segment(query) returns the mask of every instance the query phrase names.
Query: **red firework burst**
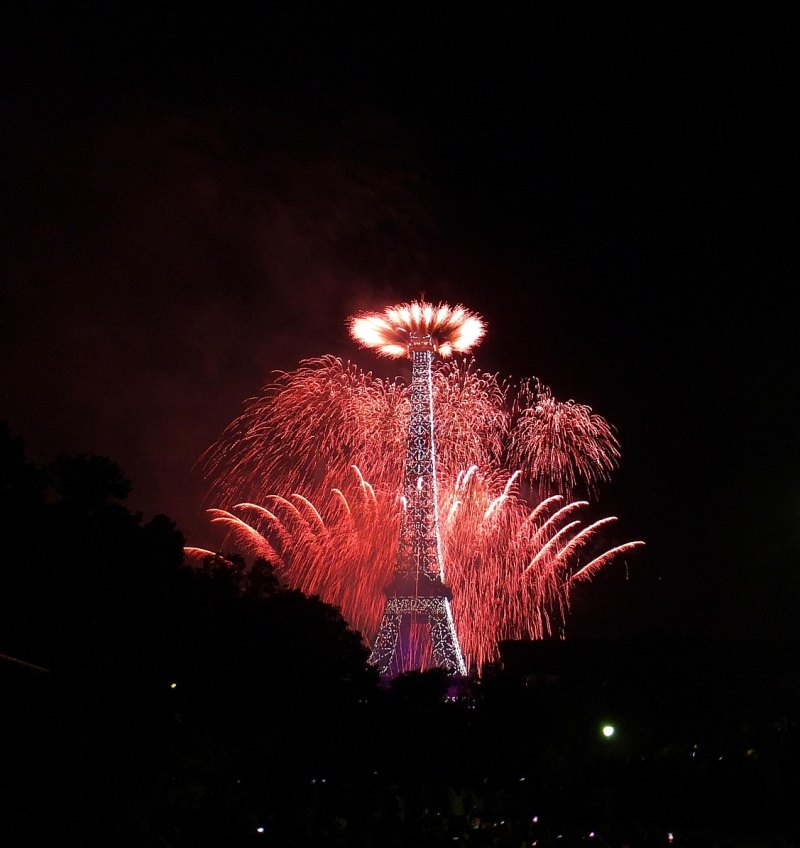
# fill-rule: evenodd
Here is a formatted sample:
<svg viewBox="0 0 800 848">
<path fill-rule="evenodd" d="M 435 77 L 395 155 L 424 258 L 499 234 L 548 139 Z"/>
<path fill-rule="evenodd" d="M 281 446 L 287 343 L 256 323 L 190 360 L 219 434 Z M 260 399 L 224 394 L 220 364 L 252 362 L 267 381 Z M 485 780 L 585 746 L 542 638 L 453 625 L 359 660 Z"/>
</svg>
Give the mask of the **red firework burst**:
<svg viewBox="0 0 800 848">
<path fill-rule="evenodd" d="M 373 349 L 381 355 L 392 357 L 406 357 L 415 342 L 427 340 L 441 357 L 448 357 L 454 353 L 466 353 L 476 345 L 485 333 L 485 326 L 481 318 L 460 305 L 452 307 L 446 304 L 435 305 L 421 301 L 414 301 L 387 308 L 381 313 L 362 313 L 350 319 L 350 332 L 355 341 L 361 346 Z"/>
<path fill-rule="evenodd" d="M 470 362 L 440 362 L 433 374 L 440 524 L 447 582 L 453 589 L 452 613 L 466 662 L 478 671 L 497 656 L 498 640 L 561 634 L 572 586 L 642 542 L 603 547 L 602 532 L 616 517 L 587 520 L 588 501 L 574 499 L 579 490 L 590 494 L 616 468 L 620 449 L 609 423 L 585 406 L 557 401 L 537 380 L 510 387 Z M 336 357 L 305 360 L 294 371 L 279 373 L 230 425 L 202 459 L 218 506 L 210 511 L 212 521 L 229 530 L 229 539 L 247 554 L 267 558 L 288 583 L 340 607 L 345 618 L 371 642 L 377 631 L 385 598 L 383 590 L 393 575 L 402 509 L 402 478 L 410 406 L 408 385 L 401 380 L 382 380 Z M 405 356 L 418 338 L 447 354 L 473 346 L 483 334 L 482 320 L 465 310 L 416 302 L 351 319 L 351 333 L 363 344 L 389 356 Z M 532 502 L 522 492 L 536 493 Z"/>
</svg>

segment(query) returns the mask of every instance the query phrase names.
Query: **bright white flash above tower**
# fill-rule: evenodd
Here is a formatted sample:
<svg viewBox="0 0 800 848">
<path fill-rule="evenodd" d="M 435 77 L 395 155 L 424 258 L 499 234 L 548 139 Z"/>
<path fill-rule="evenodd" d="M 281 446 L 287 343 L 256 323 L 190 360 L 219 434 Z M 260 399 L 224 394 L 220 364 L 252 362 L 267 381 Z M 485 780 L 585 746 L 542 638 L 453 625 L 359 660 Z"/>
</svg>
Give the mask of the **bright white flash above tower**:
<svg viewBox="0 0 800 848">
<path fill-rule="evenodd" d="M 455 353 L 466 353 L 477 345 L 485 333 L 485 325 L 481 317 L 460 305 L 452 306 L 442 303 L 435 305 L 424 301 L 413 301 L 386 308 L 383 312 L 372 313 L 362 312 L 349 320 L 350 334 L 360 346 L 373 349 L 381 355 L 396 358 L 409 356 L 412 348 L 422 346 L 429 347 L 445 358 Z"/>
</svg>

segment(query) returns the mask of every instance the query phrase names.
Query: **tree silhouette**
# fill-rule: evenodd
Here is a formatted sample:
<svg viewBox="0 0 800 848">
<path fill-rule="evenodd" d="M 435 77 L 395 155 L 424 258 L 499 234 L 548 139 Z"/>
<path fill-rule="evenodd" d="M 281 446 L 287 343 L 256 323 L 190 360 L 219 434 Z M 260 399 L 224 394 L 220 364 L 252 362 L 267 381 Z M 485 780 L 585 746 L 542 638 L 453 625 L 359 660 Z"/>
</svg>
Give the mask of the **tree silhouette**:
<svg viewBox="0 0 800 848">
<path fill-rule="evenodd" d="M 0 433 L 0 493 L 5 507 L 0 522 L 7 553 L 0 570 L 0 652 L 46 669 L 33 706 L 15 677 L 18 698 L 4 701 L 6 726 L 16 725 L 25 740 L 3 781 L 37 798 L 39 837 L 58 822 L 59 833 L 86 844 L 210 844 L 244 826 L 242 786 L 278 792 L 287 779 L 315 769 L 330 757 L 330 738 L 346 739 L 349 730 L 341 728 L 350 707 L 376 686 L 376 676 L 366 665 L 367 650 L 333 607 L 281 586 L 268 563 L 227 556 L 208 559 L 198 570 L 183 564 L 183 537 L 165 515 L 146 522 L 123 505 L 131 484 L 112 460 L 94 456 L 64 457 L 41 469 L 24 458 L 24 445 L 5 428 Z M 35 837 L 26 821 L 27 841 Z"/>
</svg>

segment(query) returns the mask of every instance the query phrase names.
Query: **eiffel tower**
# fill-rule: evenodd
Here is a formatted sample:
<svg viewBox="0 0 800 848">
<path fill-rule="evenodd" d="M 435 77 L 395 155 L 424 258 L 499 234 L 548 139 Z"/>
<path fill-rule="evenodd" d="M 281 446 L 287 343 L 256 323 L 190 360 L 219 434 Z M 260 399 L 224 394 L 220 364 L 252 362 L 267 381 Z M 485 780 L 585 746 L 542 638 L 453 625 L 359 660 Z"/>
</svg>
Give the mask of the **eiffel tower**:
<svg viewBox="0 0 800 848">
<path fill-rule="evenodd" d="M 387 600 L 369 661 L 384 675 L 392 676 L 417 668 L 423 659 L 419 653 L 418 634 L 427 628 L 430 640 L 431 665 L 444 668 L 450 673 L 465 675 L 466 669 L 454 624 L 450 603 L 452 594 L 445 582 L 439 528 L 432 388 L 432 369 L 434 346 L 430 335 L 412 336 L 407 343 L 412 363 L 411 410 L 406 448 L 403 494 L 405 508 L 401 521 L 397 558 L 393 581 L 386 588 Z"/>
<path fill-rule="evenodd" d="M 361 345 L 389 358 L 410 357 L 412 364 L 411 407 L 406 446 L 403 491 L 404 510 L 401 519 L 397 555 L 393 581 L 385 588 L 387 599 L 369 661 L 378 668 L 383 677 L 428 667 L 442 667 L 452 674 L 466 675 L 466 667 L 454 624 L 450 602 L 452 593 L 446 584 L 439 527 L 432 380 L 432 368 L 434 353 L 444 357 L 469 351 L 483 336 L 485 329 L 482 319 L 462 306 L 435 305 L 421 300 L 386 308 L 382 313 L 363 313 L 350 319 L 350 335 Z"/>
</svg>

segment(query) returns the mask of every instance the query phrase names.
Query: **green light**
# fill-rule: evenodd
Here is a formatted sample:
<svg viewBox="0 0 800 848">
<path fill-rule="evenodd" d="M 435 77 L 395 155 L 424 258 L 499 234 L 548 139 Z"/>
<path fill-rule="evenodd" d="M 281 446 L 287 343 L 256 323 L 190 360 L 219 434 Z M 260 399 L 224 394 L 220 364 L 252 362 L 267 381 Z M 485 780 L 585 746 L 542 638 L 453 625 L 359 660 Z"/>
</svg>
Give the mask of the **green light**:
<svg viewBox="0 0 800 848">
<path fill-rule="evenodd" d="M 603 726 L 601 731 L 604 737 L 608 738 L 612 737 L 615 733 L 615 726 L 608 724 Z"/>
</svg>

